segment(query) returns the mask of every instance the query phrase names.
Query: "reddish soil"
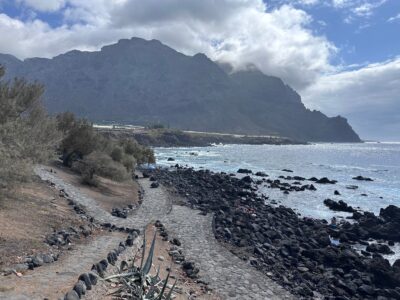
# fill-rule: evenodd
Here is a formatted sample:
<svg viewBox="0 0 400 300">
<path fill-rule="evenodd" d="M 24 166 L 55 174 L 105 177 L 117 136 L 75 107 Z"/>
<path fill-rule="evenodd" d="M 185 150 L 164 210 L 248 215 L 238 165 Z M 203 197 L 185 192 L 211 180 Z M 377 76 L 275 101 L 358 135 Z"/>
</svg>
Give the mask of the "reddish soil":
<svg viewBox="0 0 400 300">
<path fill-rule="evenodd" d="M 39 253 L 50 252 L 51 247 L 44 243 L 44 239 L 45 235 L 69 226 L 76 227 L 84 223 L 80 217 L 76 215 L 72 209 L 67 203 L 64 198 L 60 198 L 57 192 L 46 184 L 38 179 L 34 179 L 33 182 L 22 184 L 11 194 L 1 196 L 0 201 L 0 269 L 22 261 L 25 256 Z"/>
<path fill-rule="evenodd" d="M 128 180 L 124 182 L 116 182 L 106 178 L 98 177 L 97 178 L 100 183 L 98 187 L 90 187 L 84 184 L 82 184 L 80 176 L 60 164 L 55 164 L 50 167 L 56 172 L 57 176 L 61 178 L 66 182 L 78 188 L 84 194 L 97 201 L 104 210 L 111 211 L 113 207 L 122 208 L 126 207 L 129 205 L 138 205 L 139 201 L 138 190 L 139 192 L 139 186 L 134 180 Z"/>
</svg>

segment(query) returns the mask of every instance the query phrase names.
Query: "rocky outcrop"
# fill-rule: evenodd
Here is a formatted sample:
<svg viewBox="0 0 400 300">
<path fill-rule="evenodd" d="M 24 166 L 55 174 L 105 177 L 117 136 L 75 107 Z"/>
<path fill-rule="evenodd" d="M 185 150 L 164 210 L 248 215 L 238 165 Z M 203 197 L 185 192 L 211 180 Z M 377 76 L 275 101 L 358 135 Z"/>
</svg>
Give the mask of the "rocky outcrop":
<svg viewBox="0 0 400 300">
<path fill-rule="evenodd" d="M 324 204 L 332 210 L 336 211 L 349 212 L 354 212 L 356 211 L 353 207 L 348 205 L 347 203 L 342 200 L 340 200 L 337 202 L 333 200 L 329 199 L 325 199 L 324 202 Z"/>
</svg>

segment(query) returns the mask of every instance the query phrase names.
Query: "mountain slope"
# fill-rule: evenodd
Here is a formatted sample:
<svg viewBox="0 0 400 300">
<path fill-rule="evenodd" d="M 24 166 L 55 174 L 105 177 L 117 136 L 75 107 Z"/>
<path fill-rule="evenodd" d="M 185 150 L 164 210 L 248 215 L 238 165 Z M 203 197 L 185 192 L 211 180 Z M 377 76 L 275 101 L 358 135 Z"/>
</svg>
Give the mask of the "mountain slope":
<svg viewBox="0 0 400 300">
<path fill-rule="evenodd" d="M 319 112 L 307 110 L 302 103 L 299 95 L 278 78 L 265 75 L 257 70 L 244 71 L 231 74 L 202 54 L 187 57 L 155 40 L 147 41 L 136 37 L 129 40 L 121 40 L 116 44 L 103 47 L 101 51 L 93 52 L 72 51 L 50 59 L 34 58 L 21 61 L 9 55 L 0 55 L 0 64 L 7 66 L 7 77 L 22 76 L 42 82 L 46 85 L 45 100 L 46 105 L 51 112 L 70 111 L 95 121 L 114 121 L 145 125 L 151 123 L 160 122 L 176 128 L 207 131 L 254 134 L 277 134 L 309 141 L 359 142 L 358 136 L 342 117 L 329 118 Z"/>
</svg>

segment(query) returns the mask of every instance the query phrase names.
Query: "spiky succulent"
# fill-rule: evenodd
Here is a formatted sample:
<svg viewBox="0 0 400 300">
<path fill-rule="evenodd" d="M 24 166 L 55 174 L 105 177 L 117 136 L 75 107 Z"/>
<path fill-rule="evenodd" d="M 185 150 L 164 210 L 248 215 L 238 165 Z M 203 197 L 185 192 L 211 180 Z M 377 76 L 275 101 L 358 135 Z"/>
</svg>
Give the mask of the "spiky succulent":
<svg viewBox="0 0 400 300">
<path fill-rule="evenodd" d="M 154 235 L 147 258 L 145 260 L 146 248 L 146 236 L 144 236 L 143 245 L 143 249 L 141 259 L 140 266 L 135 266 L 135 261 L 137 256 L 137 252 L 130 264 L 129 262 L 122 261 L 118 269 L 118 274 L 110 276 L 103 279 L 109 282 L 113 282 L 119 285 L 119 288 L 111 294 L 117 299 L 144 300 L 170 300 L 174 289 L 176 285 L 176 281 L 166 294 L 170 274 L 169 270 L 165 280 L 161 279 L 159 275 L 159 267 L 156 275 L 152 276 L 150 272 L 153 260 L 155 246 L 156 234 Z"/>
</svg>

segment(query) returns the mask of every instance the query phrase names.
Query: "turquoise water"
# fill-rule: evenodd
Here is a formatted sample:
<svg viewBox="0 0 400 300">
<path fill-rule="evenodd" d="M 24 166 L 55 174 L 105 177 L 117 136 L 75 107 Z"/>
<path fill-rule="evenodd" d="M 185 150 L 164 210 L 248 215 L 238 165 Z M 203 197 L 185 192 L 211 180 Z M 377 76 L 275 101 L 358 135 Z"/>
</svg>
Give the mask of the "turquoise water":
<svg viewBox="0 0 400 300">
<path fill-rule="evenodd" d="M 155 148 L 158 165 L 166 166 L 178 164 L 190 166 L 198 169 L 203 168 L 218 172 L 236 172 L 238 168 L 246 168 L 267 173 L 273 180 L 280 175 L 296 175 L 308 178 L 313 176 L 318 177 L 326 177 L 339 181 L 334 185 L 321 185 L 315 184 L 317 191 L 292 192 L 288 196 L 277 190 L 262 188 L 261 192 L 282 204 L 293 208 L 303 215 L 307 216 L 330 219 L 334 215 L 346 217 L 346 213 L 335 213 L 326 208 L 322 200 L 329 198 L 336 200 L 343 200 L 355 207 L 378 213 L 380 208 L 385 207 L 390 204 L 400 206 L 400 143 L 366 143 L 362 144 L 332 144 L 288 145 L 283 146 L 271 145 L 222 145 L 209 147 L 179 148 Z M 375 180 L 371 182 L 356 181 L 351 178 L 358 175 L 369 177 Z M 356 190 L 346 189 L 346 185 L 356 185 L 360 187 Z M 292 169 L 293 173 L 282 172 L 281 169 Z M 342 195 L 334 196 L 334 190 L 338 190 Z M 172 162 L 166 161 L 170 156 L 176 160 Z M 362 197 L 361 194 L 368 194 Z"/>
</svg>

